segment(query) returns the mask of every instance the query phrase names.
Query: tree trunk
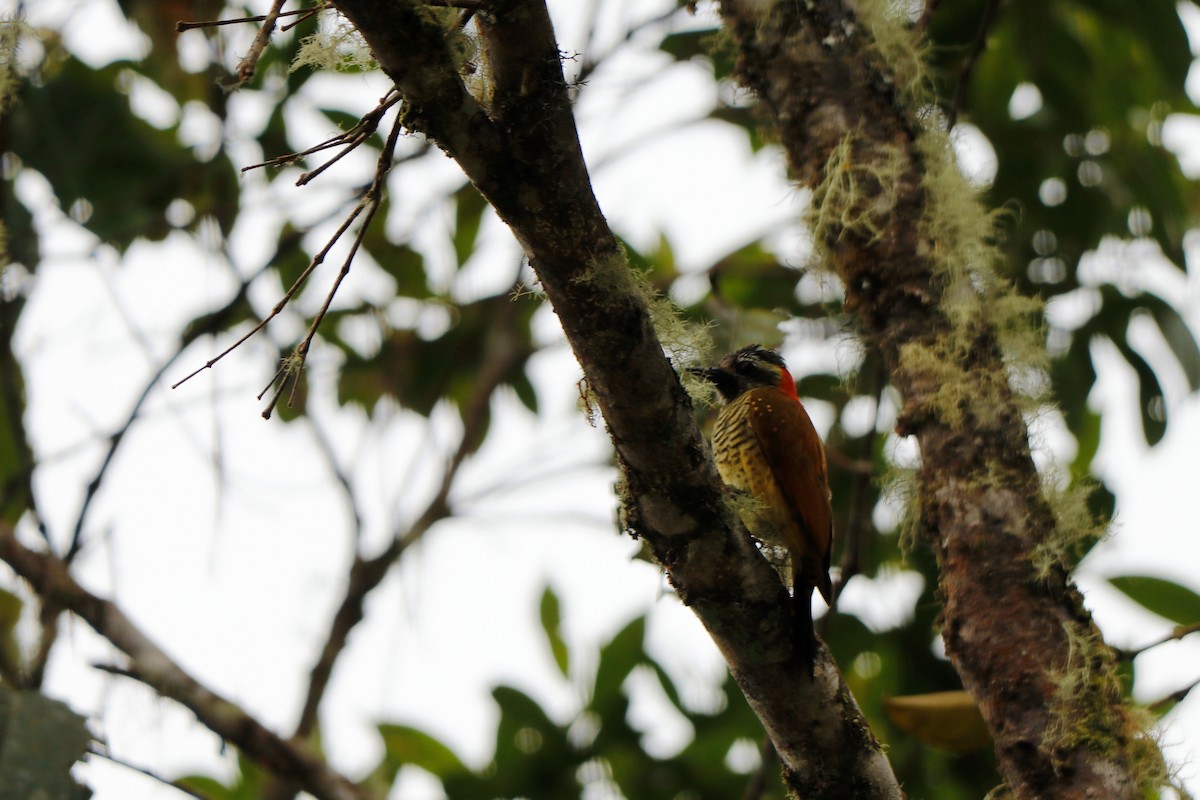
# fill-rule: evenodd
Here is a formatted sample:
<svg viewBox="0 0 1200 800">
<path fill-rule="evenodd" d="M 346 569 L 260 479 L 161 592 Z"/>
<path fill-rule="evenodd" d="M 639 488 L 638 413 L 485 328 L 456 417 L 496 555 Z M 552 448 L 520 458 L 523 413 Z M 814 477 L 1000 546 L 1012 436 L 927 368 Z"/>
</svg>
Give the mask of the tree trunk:
<svg viewBox="0 0 1200 800">
<path fill-rule="evenodd" d="M 1061 563 L 1038 569 L 1033 551 L 1058 534 L 1030 453 L 1025 422 L 1010 389 L 995 323 L 985 309 L 996 297 L 972 301 L 985 312 L 956 318 L 952 292 L 964 291 L 937 256 L 955 245 L 930 236 L 930 215 L 946 212 L 934 207 L 930 140 L 916 119 L 917 106 L 859 20 L 841 3 L 827 0 L 805 3 L 722 0 L 721 13 L 738 46 L 738 78 L 755 92 L 776 128 L 794 178 L 814 189 L 816 234 L 846 288 L 846 306 L 883 355 L 893 382 L 906 399 L 897 432 L 918 437 L 922 461 L 916 481 L 922 528 L 939 559 L 945 650 L 978 703 L 994 738 L 1000 769 L 1019 798 L 1141 797 L 1134 747 L 1148 745 L 1128 719 L 1115 676 L 1115 663 Z"/>
</svg>

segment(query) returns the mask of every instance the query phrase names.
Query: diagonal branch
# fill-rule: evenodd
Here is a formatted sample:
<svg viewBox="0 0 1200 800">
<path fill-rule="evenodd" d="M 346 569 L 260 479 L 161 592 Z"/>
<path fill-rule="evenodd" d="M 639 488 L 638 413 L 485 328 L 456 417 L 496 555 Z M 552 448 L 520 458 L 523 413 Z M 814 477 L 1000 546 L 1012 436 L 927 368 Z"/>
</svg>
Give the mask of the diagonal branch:
<svg viewBox="0 0 1200 800">
<path fill-rule="evenodd" d="M 595 199 L 581 151 L 554 32 L 543 0 L 504 0 L 476 16 L 490 83 L 486 110 L 465 88 L 448 49 L 445 30 L 412 1 L 334 0 L 334 4 L 356 26 L 404 98 L 406 125 L 425 135 L 452 156 L 517 237 L 553 306 L 609 429 L 626 481 L 626 515 L 631 531 L 646 540 L 678 592 L 710 631 L 752 707 L 763 721 L 789 775 L 819 775 L 815 796 L 899 797 L 893 772 L 824 648 L 814 682 L 804 679 L 790 641 L 791 622 L 787 592 L 724 502 L 722 486 L 698 430 L 690 404 L 654 332 L 643 291 L 636 287 L 624 256 Z"/>
<path fill-rule="evenodd" d="M 193 712 L 200 722 L 272 771 L 297 783 L 320 800 L 366 800 L 371 794 L 325 764 L 308 745 L 279 737 L 231 701 L 210 690 L 186 672 L 132 623 L 116 605 L 87 591 L 72 578 L 65 563 L 52 555 L 32 550 L 19 543 L 11 525 L 0 521 L 0 557 L 26 580 L 43 601 L 73 612 L 129 657 L 128 675 L 148 685 L 161 695 L 175 700 Z"/>
<path fill-rule="evenodd" d="M 286 0 L 273 0 L 273 5 L 263 19 L 263 23 L 255 37 L 247 53 L 239 63 L 236 70 L 237 80 L 230 89 L 236 88 L 246 83 L 254 76 L 258 61 L 265 49 L 275 28 L 283 6 Z"/>
</svg>

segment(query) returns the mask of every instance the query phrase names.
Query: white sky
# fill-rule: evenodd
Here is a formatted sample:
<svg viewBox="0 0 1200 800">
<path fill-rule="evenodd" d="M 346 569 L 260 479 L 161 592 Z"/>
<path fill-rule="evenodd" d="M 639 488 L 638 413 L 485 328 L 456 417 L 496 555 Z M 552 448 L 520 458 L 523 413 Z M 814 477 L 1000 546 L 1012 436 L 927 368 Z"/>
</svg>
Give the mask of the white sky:
<svg viewBox="0 0 1200 800">
<path fill-rule="evenodd" d="M 590 652 L 636 614 L 650 611 L 652 647 L 701 703 L 723 667 L 692 615 L 666 594 L 656 569 L 631 559 L 635 545 L 615 532 L 608 443 L 575 409 L 575 361 L 561 344 L 536 357 L 533 369 L 544 413 L 535 419 L 504 393 L 495 403 L 497 436 L 466 467 L 458 493 L 465 514 L 433 530 L 370 599 L 367 618 L 338 667 L 322 720 L 332 763 L 355 776 L 379 758 L 375 722 L 408 722 L 434 733 L 476 767 L 490 756 L 496 716 L 488 691 L 498 683 L 516 684 L 565 718 L 578 706 L 580 687 L 554 674 L 536 620 L 537 597 L 548 581 L 563 598 L 567 638 L 576 654 Z M 160 386 L 110 472 L 90 524 L 108 543 L 93 545 L 80 564 L 87 585 L 113 598 L 187 669 L 282 732 L 290 730 L 333 605 L 339 600 L 350 551 L 346 510 L 304 427 L 260 420 L 254 396 L 271 375 L 273 354 L 263 342 L 254 342 L 174 393 Z M 134 247 L 123 261 L 53 211 L 38 220 L 51 238 L 17 339 L 28 382 L 30 436 L 43 465 L 36 486 L 50 527 L 65 536 L 102 450 L 91 440 L 116 428 L 186 316 L 224 304 L 233 284 L 220 258 L 182 239 Z M 784 182 L 782 160 L 772 151 L 751 155 L 741 134 L 707 122 L 657 140 L 596 170 L 594 187 L 615 229 L 641 246 L 667 233 L 685 270 L 778 228 L 781 251 L 794 255 L 804 245 L 794 221 L 803 198 Z M 1194 447 L 1200 439 L 1200 401 L 1168 383 L 1171 429 L 1160 447 L 1147 451 L 1137 426 L 1136 391 L 1127 367 L 1108 353 L 1092 400 L 1106 413 L 1097 468 L 1119 495 L 1117 531 L 1080 568 L 1079 582 L 1110 641 L 1125 646 L 1151 641 L 1171 628 L 1106 587 L 1103 576 L 1134 573 L 1163 575 L 1193 586 L 1200 529 L 1187 487 L 1194 484 Z M 93 715 L 94 727 L 122 757 L 169 775 L 228 767 L 214 740 L 178 708 L 127 682 L 106 679 L 85 665 L 114 658 L 84 625 L 74 623 L 53 661 L 47 690 Z M 452 414 L 439 410 L 430 426 L 399 412 L 384 426 L 354 411 L 338 411 L 318 392 L 342 464 L 360 486 L 368 543 L 380 543 L 394 524 L 419 512 L 458 429 Z M 702 114 L 712 88 L 702 68 L 629 53 L 594 76 L 578 109 L 585 152 L 594 166 L 669 122 Z M 109 0 L 43 0 L 27 9 L 32 23 L 68 17 L 67 41 L 97 62 L 141 51 L 139 42 Z M 231 243 L 242 274 L 259 265 L 276 209 L 301 209 L 315 216 L 330 195 L 249 179 L 265 211 L 239 224 Z M 1193 641 L 1162 647 L 1139 660 L 1138 699 L 1152 700 L 1197 678 L 1200 645 Z M 508 279 L 517 254 L 506 232 L 493 221 L 484 230 L 485 248 L 454 286 L 460 297 L 486 294 Z M 99 799 L 177 797 L 175 792 L 99 760 L 82 771 Z M 900 574 L 883 590 L 858 578 L 846 600 L 880 624 L 912 586 Z M 1193 695 L 1170 718 L 1164 738 L 1176 763 L 1192 758 L 1200 735 L 1200 701 Z M 445 209 L 432 208 L 389 221 L 444 250 Z M 452 164 L 431 164 L 405 191 L 411 209 L 456 178 Z M 653 746 L 668 748 L 685 734 L 679 721 L 653 714 L 653 698 L 638 707 Z M 326 84 L 347 110 L 382 94 L 379 76 Z M 1173 285 L 1171 296 L 1200 331 L 1200 288 L 1194 273 Z M 353 271 L 344 297 L 386 291 L 386 284 L 366 267 Z M 167 381 L 178 379 L 220 349 L 212 341 L 190 350 Z M 580 42 L 566 1 L 553 4 L 564 44 Z M 406 775 L 405 798 L 438 796 L 419 775 Z M 261 97 L 249 91 L 234 99 L 240 113 L 261 117 Z M 23 199 L 45 197 L 46 187 L 29 178 L 18 187 Z M 191 110 L 187 129 L 201 141 L 206 134 L 204 114 Z M 315 378 L 329 374 L 328 355 L 317 350 L 310 364 Z M 543 309 L 538 328 L 547 341 L 556 338 L 553 316 Z M 1042 433 L 1050 452 L 1063 440 L 1051 423 Z M 1183 767 L 1193 793 L 1200 791 L 1195 764 Z M 283 339 L 300 323 L 287 316 L 277 329 Z M 147 93 L 146 114 L 168 113 Z M 333 268 L 314 278 L 321 294 Z M 550 471 L 550 482 L 525 482 Z M 235 159 L 258 160 L 243 148 Z M 628 2 L 630 16 L 648 12 Z"/>
</svg>

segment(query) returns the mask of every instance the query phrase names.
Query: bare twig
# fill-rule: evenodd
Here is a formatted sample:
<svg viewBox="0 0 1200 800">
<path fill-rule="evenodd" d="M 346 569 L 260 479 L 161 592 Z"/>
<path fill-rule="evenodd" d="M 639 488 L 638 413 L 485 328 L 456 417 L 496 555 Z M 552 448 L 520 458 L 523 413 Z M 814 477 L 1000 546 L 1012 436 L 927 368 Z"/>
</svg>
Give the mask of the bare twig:
<svg viewBox="0 0 1200 800">
<path fill-rule="evenodd" d="M 358 203 L 326 244 L 310 261 L 306 268 L 267 315 L 248 332 L 216 356 L 209 360 L 202 366 L 170 386 L 173 390 L 205 370 L 209 369 L 260 331 L 283 310 L 299 291 L 310 276 L 324 260 L 333 247 L 367 206 L 361 198 Z"/>
<path fill-rule="evenodd" d="M 282 739 L 228 699 L 217 694 L 200 683 L 177 664 L 126 617 L 118 606 L 87 591 L 72 578 L 65 563 L 51 554 L 34 551 L 19 543 L 11 525 L 0 521 L 0 556 L 25 580 L 40 597 L 76 614 L 129 658 L 127 674 L 190 709 L 202 724 L 235 745 L 264 767 L 297 783 L 319 800 L 365 800 L 372 795 L 332 769 L 305 743 Z"/>
<path fill-rule="evenodd" d="M 316 153 L 342 145 L 344 149 L 319 167 L 300 176 L 296 183 L 297 186 L 305 185 L 349 153 L 367 141 L 377 129 L 380 121 L 388 109 L 400 102 L 402 98 L 392 89 L 380 102 L 375 109 L 363 116 L 357 124 L 348 131 L 343 132 L 301 152 L 282 155 L 265 161 L 243 167 L 240 171 L 245 172 L 269 166 L 284 166 Z"/>
<path fill-rule="evenodd" d="M 1117 651 L 1119 658 L 1126 661 L 1131 661 L 1139 655 L 1168 642 L 1181 640 L 1187 636 L 1200 631 L 1200 620 L 1186 625 L 1177 626 L 1170 634 L 1139 648 L 1126 650 L 1122 649 Z"/>
<path fill-rule="evenodd" d="M 237 79 L 231 86 L 226 87 L 232 90 L 244 84 L 252 78 L 255 72 L 258 61 L 266 47 L 274 30 L 283 5 L 287 0 L 274 0 L 271 9 L 265 17 L 263 23 L 249 49 L 239 64 L 236 71 Z"/>
<path fill-rule="evenodd" d="M 351 521 L 356 543 L 361 538 L 362 524 L 362 514 L 359 508 L 349 474 L 342 467 L 339 462 L 331 439 L 316 416 L 310 414 L 305 417 L 314 439 L 324 456 L 330 470 L 341 489 L 342 493 L 351 516 Z"/>
<path fill-rule="evenodd" d="M 237 24 L 264 22 L 269 18 L 265 15 L 254 16 L 215 20 L 195 21 L 191 22 L 185 21 L 177 21 L 175 27 L 176 32 L 184 32 L 192 29 L 214 27 Z M 280 17 L 301 15 L 304 19 L 322 10 L 322 8 L 307 8 L 288 11 L 279 11 L 275 16 Z"/>
<path fill-rule="evenodd" d="M 294 394 L 312 341 L 339 287 L 346 276 L 375 214 L 380 206 L 386 176 L 397 161 L 394 155 L 402 125 L 400 115 L 397 115 L 386 143 L 377 160 L 375 176 L 348 216 L 267 315 L 235 342 L 200 367 L 172 385 L 173 389 L 213 366 L 262 330 L 290 303 L 312 274 L 324 261 L 334 246 L 362 214 L 366 213 L 349 251 L 320 310 L 313 320 L 304 339 L 289 358 L 280 365 L 270 382 L 258 396 L 261 400 L 274 385 L 278 387 L 263 412 L 263 418 L 269 419 L 283 392 L 290 385 Z M 393 89 L 351 130 L 300 153 L 281 157 L 245 168 L 250 169 L 270 165 L 289 163 L 310 154 L 342 144 L 346 145 L 342 152 L 318 168 L 304 175 L 297 181 L 297 186 L 307 183 L 349 152 L 359 146 L 376 130 L 383 115 L 402 98 Z"/>
<path fill-rule="evenodd" d="M 324 7 L 319 6 L 311 9 L 301 10 L 297 19 L 280 27 L 280 32 L 287 32 L 323 11 Z"/>
<path fill-rule="evenodd" d="M 392 166 L 392 156 L 402 127 L 401 116 L 397 115 L 386 143 L 379 157 L 374 178 L 353 216 L 365 208 L 366 214 L 347 255 L 321 307 L 313 318 L 305 336 L 292 355 L 276 374 L 277 389 L 262 413 L 263 419 L 269 419 L 291 378 L 291 393 L 288 403 L 290 408 L 312 342 L 337 292 L 348 273 L 374 216 L 380 207 L 386 178 Z M 269 389 L 269 385 L 259 396 L 260 400 Z"/>
<path fill-rule="evenodd" d="M 971 76 L 974 68 L 986 47 L 987 38 L 998 14 L 1000 0 L 988 0 L 980 24 L 973 46 L 960 70 L 953 100 L 951 106 L 947 112 L 947 129 L 953 129 L 961 112 L 966 109 L 966 99 Z"/>
<path fill-rule="evenodd" d="M 1149 704 L 1148 708 L 1152 711 L 1161 711 L 1181 702 L 1198 686 L 1200 686 L 1200 677 L 1190 683 L 1155 702 Z"/>
</svg>

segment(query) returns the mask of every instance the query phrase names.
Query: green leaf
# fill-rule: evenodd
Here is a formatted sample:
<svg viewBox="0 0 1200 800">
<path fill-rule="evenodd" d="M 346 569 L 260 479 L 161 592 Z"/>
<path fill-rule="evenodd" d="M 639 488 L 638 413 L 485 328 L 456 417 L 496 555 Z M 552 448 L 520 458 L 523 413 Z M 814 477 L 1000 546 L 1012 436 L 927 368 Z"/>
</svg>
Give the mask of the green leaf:
<svg viewBox="0 0 1200 800">
<path fill-rule="evenodd" d="M 21 598 L 9 591 L 0 589 L 0 672 L 6 679 L 13 680 L 21 675 L 21 653 L 16 634 L 16 627 L 20 619 L 23 606 Z"/>
<path fill-rule="evenodd" d="M 1109 583 L 1144 608 L 1179 625 L 1185 625 L 1200 621 L 1200 594 L 1175 582 L 1150 576 L 1121 576 L 1109 578 Z"/>
<path fill-rule="evenodd" d="M 175 129 L 160 130 L 133 114 L 127 97 L 118 90 L 123 70 L 134 68 L 120 61 L 95 70 L 72 57 L 46 67 L 41 83 L 24 87 L 21 100 L 10 114 L 10 147 L 27 167 L 37 170 L 49 181 L 62 207 L 101 239 L 123 250 L 136 238 L 162 239 L 173 229 L 166 217 L 167 208 L 175 199 L 187 199 L 201 215 L 213 213 L 227 231 L 236 210 L 237 182 L 230 163 L 223 156 L 209 163 L 199 162 L 190 148 L 180 142 Z"/>
<path fill-rule="evenodd" d="M 24 421 L 25 400 L 23 371 L 11 348 L 11 337 L 24 301 L 19 299 L 7 302 L 0 298 L 0 518 L 15 524 L 29 507 L 32 496 L 33 457 L 27 439 Z"/>
<path fill-rule="evenodd" d="M 721 31 L 717 27 L 699 30 L 683 31 L 669 34 L 659 43 L 659 49 L 681 62 L 699 59 L 708 61 L 712 66 L 715 78 L 719 80 L 727 78 L 732 75 L 734 64 L 734 52 L 729 43 L 721 38 Z"/>
<path fill-rule="evenodd" d="M 538 400 L 535 388 L 526 373 L 522 371 L 514 374 L 511 383 L 512 387 L 521 403 L 531 412 L 535 414 L 538 412 Z"/>
<path fill-rule="evenodd" d="M 482 221 L 483 212 L 488 206 L 487 202 L 473 185 L 467 184 L 455 193 L 455 227 L 452 239 L 457 264 L 461 268 L 473 253 Z"/>
<path fill-rule="evenodd" d="M 1164 338 L 1173 352 L 1185 374 L 1190 390 L 1195 391 L 1200 388 L 1200 349 L 1191 330 L 1181 316 L 1172 308 L 1165 306 L 1154 306 L 1151 312 Z"/>
<path fill-rule="evenodd" d="M 640 617 L 633 620 L 614 636 L 612 640 L 601 649 L 597 668 L 597 672 L 589 707 L 597 711 L 603 716 L 611 704 L 625 702 L 620 689 L 631 672 L 640 664 L 647 660 L 644 649 L 645 619 Z"/>
<path fill-rule="evenodd" d="M 419 299 L 428 299 L 434 296 L 428 285 L 423 255 L 406 244 L 392 245 L 382 252 L 378 247 L 368 250 L 384 270 L 396 280 L 397 286 L 396 293 L 401 296 Z"/>
<path fill-rule="evenodd" d="M 1115 342 L 1123 357 L 1134 369 L 1137 375 L 1139 390 L 1139 405 L 1144 435 L 1148 444 L 1152 446 L 1158 443 L 1165 433 L 1167 419 L 1163 393 L 1156 375 L 1143 357 L 1134 350 L 1123 340 Z"/>
<path fill-rule="evenodd" d="M 560 601 L 551 587 L 547 586 L 542 594 L 539 613 L 542 627 L 555 662 L 564 677 L 569 677 L 569 652 L 566 644 L 561 635 Z"/>
<path fill-rule="evenodd" d="M 71 766 L 84 755 L 91 737 L 84 718 L 74 713 L 64 704 L 35 692 L 28 691 L 16 692 L 0 686 L 0 798 L 43 798 L 47 800 L 81 800 L 90 796 L 90 791 L 75 782 L 70 775 Z"/>
<path fill-rule="evenodd" d="M 795 315 L 803 314 L 795 294 L 797 285 L 803 273 L 780 262 L 776 256 L 765 249 L 761 242 L 756 241 L 716 261 L 709 269 L 709 279 L 715 295 L 742 309 L 785 309 Z"/>
<path fill-rule="evenodd" d="M 440 778 L 465 772 L 467 768 L 453 751 L 439 740 L 422 731 L 408 726 L 391 724 L 380 724 L 378 729 L 384 743 L 385 755 L 383 764 L 390 775 L 389 787 L 402 765 L 414 765 Z"/>
<path fill-rule="evenodd" d="M 209 800 L 261 800 L 266 777 L 263 769 L 239 750 L 237 754 L 238 771 L 227 785 L 210 776 L 200 775 L 190 775 L 176 779 L 173 783 L 183 788 L 193 790 Z"/>
</svg>

